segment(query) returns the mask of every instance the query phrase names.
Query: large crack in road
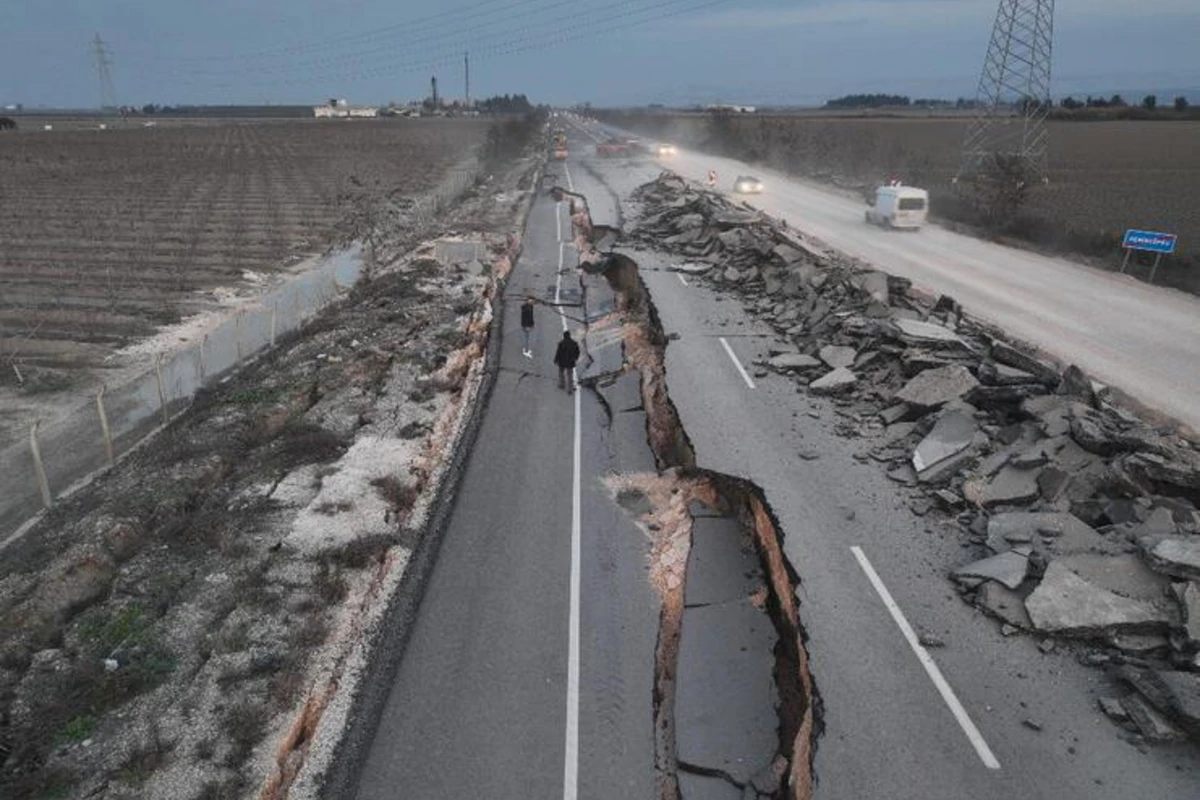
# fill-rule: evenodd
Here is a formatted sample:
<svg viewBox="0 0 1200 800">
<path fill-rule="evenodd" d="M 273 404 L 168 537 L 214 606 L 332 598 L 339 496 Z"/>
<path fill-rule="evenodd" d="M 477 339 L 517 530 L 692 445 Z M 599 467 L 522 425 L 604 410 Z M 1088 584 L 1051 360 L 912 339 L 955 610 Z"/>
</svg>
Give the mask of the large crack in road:
<svg viewBox="0 0 1200 800">
<path fill-rule="evenodd" d="M 603 276 L 616 298 L 615 321 L 621 326 L 622 369 L 586 377 L 580 381 L 609 407 L 602 387 L 622 372 L 637 371 L 646 419 L 646 436 L 660 472 L 656 475 L 617 476 L 609 481 L 618 502 L 635 516 L 651 538 L 650 577 L 662 601 L 655 655 L 654 712 L 657 795 L 661 800 L 686 800 L 689 781 L 719 780 L 738 788 L 744 796 L 809 800 L 814 790 L 813 759 L 819 709 L 796 599 L 799 577 L 782 552 L 782 532 L 761 489 L 748 480 L 704 469 L 696 463 L 695 452 L 668 390 L 664 358 L 668 341 L 636 261 L 621 253 L 597 253 L 596 240 L 613 241 L 613 231 L 592 224 L 584 195 L 554 189 L 556 198 L 571 197 L 571 215 L 583 273 Z M 688 721 L 705 720 L 713 728 L 727 723 L 722 715 L 680 708 L 680 682 L 710 688 L 702 675 L 681 675 L 681 670 L 699 672 L 690 664 L 681 663 L 687 648 L 684 634 L 695 625 L 699 635 L 722 630 L 722 621 L 736 620 L 753 630 L 754 611 L 767 617 L 773 631 L 770 666 L 775 721 L 755 720 L 750 724 L 773 727 L 774 752 L 765 763 L 742 764 L 735 754 L 713 753 L 705 760 L 690 758 Z M 743 584 L 743 591 L 717 595 L 714 602 L 690 602 L 689 582 L 703 567 L 694 548 L 723 548 L 734 561 L 740 548 L 753 555 L 746 576 L 756 572 L 761 581 Z M 724 666 L 751 658 L 736 631 L 733 637 L 717 637 L 716 648 L 742 652 L 707 654 L 705 659 Z M 713 540 L 697 538 L 698 521 L 716 518 L 733 524 L 715 529 Z M 722 605 L 728 613 L 711 620 L 699 620 L 700 610 Z M 585 319 L 590 320 L 586 284 L 581 275 L 580 286 Z M 723 742 L 720 733 L 707 732 L 709 741 Z M 742 673 L 730 671 L 722 678 L 739 680 Z M 697 699 L 688 691 L 684 704 L 693 705 Z M 711 696 L 700 702 L 718 704 L 718 697 Z"/>
</svg>

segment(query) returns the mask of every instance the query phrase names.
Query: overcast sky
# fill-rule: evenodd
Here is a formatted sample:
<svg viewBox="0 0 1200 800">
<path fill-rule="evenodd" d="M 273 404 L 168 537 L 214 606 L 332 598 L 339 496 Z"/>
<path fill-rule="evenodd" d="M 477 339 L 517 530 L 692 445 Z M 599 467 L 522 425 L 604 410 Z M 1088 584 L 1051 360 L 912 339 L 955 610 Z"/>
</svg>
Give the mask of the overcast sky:
<svg viewBox="0 0 1200 800">
<path fill-rule="evenodd" d="M 118 103 L 311 103 L 334 95 L 369 104 L 426 95 L 430 75 L 437 73 L 445 96 L 463 95 L 462 50 L 472 52 L 472 96 L 522 91 L 536 101 L 562 104 L 589 101 L 595 105 L 716 102 L 815 104 L 844 93 L 884 92 L 923 96 L 973 96 L 998 0 L 442 0 L 436 3 L 407 0 L 0 0 L 0 103 L 80 107 L 100 105 L 100 90 L 90 41 L 98 31 L 111 50 L 113 77 Z M 1060 0 L 1056 14 L 1053 94 L 1146 90 L 1184 90 L 1200 100 L 1200 0 Z"/>
</svg>

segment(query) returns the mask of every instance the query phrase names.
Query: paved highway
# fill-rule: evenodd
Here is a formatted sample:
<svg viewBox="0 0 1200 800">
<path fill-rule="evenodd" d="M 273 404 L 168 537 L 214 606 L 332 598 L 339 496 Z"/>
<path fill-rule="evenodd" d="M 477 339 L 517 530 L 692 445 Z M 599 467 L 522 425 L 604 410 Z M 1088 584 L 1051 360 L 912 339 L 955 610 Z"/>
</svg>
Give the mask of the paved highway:
<svg viewBox="0 0 1200 800">
<path fill-rule="evenodd" d="M 1079 666 L 1071 652 L 1041 653 L 1031 638 L 1006 639 L 993 623 L 957 599 L 944 573 L 965 559 L 956 533 L 913 515 L 903 492 L 873 462 L 864 464 L 852 457 L 863 445 L 833 435 L 836 416 L 829 402 L 796 393 L 792 381 L 776 377 L 752 378 L 744 367 L 765 352 L 773 337 L 733 304 L 667 269 L 668 259 L 634 251 L 667 333 L 680 334 L 667 348 L 668 385 L 702 467 L 752 479 L 762 488 L 784 531 L 786 553 L 802 578 L 802 611 L 815 678 L 823 699 L 825 731 L 815 757 L 819 799 L 899 797 L 931 799 L 1086 798 L 1173 797 L 1195 793 L 1200 762 L 1191 748 L 1159 749 L 1144 754 L 1120 739 L 1116 728 L 1097 711 L 1097 697 L 1115 691 L 1100 672 Z M 575 184 L 591 198 L 598 223 L 615 221 L 618 202 L 659 169 L 654 163 L 594 160 L 584 156 Z M 947 646 L 928 650 L 916 640 L 923 632 L 935 635 Z M 801 448 L 820 454 L 816 461 L 799 458 Z"/>
<path fill-rule="evenodd" d="M 1078 363 L 1096 379 L 1115 387 L 1147 406 L 1200 431 L 1200 297 L 1147 284 L 1125 276 L 961 235 L 931 224 L 918 233 L 886 231 L 863 223 L 864 203 L 832 189 L 736 161 L 680 149 L 679 154 L 663 165 L 690 179 L 701 182 L 711 168 L 719 173 L 719 189 L 728 192 L 737 174 L 754 174 L 766 183 L 764 194 L 741 199 L 841 251 L 869 262 L 890 273 L 908 278 L 927 291 L 952 295 L 974 316 L 999 326 L 1012 336 L 1030 343 L 1065 363 Z"/>
</svg>

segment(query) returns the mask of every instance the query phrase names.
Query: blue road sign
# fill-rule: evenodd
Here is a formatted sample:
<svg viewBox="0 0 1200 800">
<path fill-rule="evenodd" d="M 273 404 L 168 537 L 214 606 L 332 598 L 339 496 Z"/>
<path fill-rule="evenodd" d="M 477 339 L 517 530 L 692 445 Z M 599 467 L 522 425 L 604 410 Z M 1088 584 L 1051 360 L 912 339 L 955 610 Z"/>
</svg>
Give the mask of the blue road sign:
<svg viewBox="0 0 1200 800">
<path fill-rule="evenodd" d="M 1171 234 L 1130 229 L 1125 232 L 1122 247 L 1129 249 L 1134 249 L 1164 254 L 1169 254 L 1175 251 L 1177 238 L 1176 234 Z"/>
</svg>

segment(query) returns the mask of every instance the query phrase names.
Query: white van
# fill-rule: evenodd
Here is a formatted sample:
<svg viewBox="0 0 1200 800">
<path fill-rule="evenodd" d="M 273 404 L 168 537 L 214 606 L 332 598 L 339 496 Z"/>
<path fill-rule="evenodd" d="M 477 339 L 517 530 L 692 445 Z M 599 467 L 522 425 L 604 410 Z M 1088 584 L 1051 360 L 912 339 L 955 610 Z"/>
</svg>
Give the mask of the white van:
<svg viewBox="0 0 1200 800">
<path fill-rule="evenodd" d="M 913 187 L 897 185 L 880 186 L 876 192 L 874 202 L 865 212 L 866 223 L 880 225 L 884 227 L 918 230 L 925 222 L 928 210 L 928 191 Z"/>
</svg>

